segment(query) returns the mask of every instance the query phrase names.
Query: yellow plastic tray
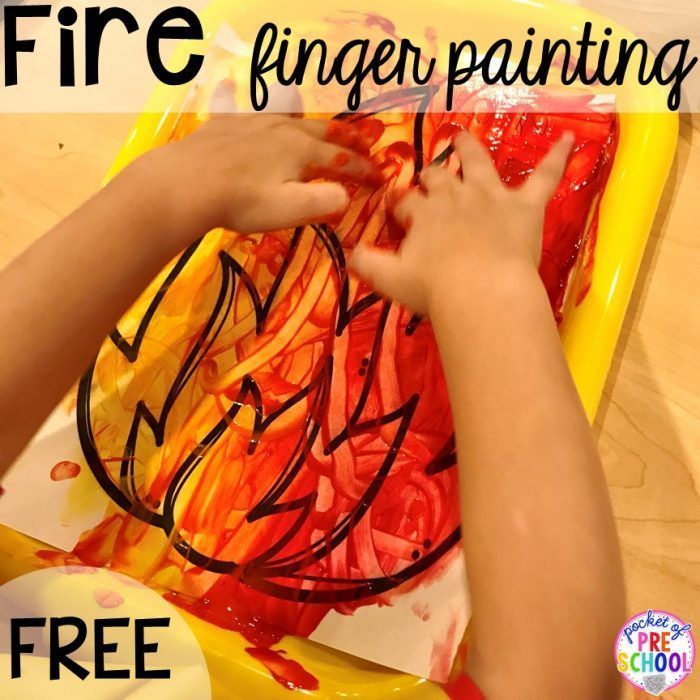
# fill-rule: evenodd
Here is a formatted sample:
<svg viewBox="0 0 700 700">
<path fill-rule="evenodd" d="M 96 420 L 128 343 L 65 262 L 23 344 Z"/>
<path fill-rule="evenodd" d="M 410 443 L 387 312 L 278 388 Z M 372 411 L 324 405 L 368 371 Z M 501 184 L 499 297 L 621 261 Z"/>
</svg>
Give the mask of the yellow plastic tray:
<svg viewBox="0 0 700 700">
<path fill-rule="evenodd" d="M 616 90 L 618 108 L 636 113 L 621 112 L 619 148 L 601 203 L 592 285 L 582 304 L 569 310 L 561 331 L 565 353 L 590 420 L 595 414 L 642 255 L 674 153 L 678 127 L 677 115 L 665 112 L 665 95 L 656 85 L 641 87 L 630 83 Z M 396 23 L 398 32 L 420 45 L 427 21 L 436 29 L 441 43 L 468 38 L 489 42 L 531 25 L 541 32 L 575 40 L 585 20 L 595 15 L 580 8 L 548 1 L 494 0 L 488 4 L 475 0 L 443 0 L 431 3 L 428 21 L 425 6 L 397 0 L 384 0 L 379 11 Z M 436 684 L 379 667 L 301 639 L 288 637 L 282 642 L 285 649 L 321 682 L 316 697 L 429 699 L 447 697 Z M 244 650 L 246 643 L 237 633 L 227 632 L 191 616 L 186 616 L 202 645 L 209 666 L 215 698 L 290 698 L 290 692 L 275 682 Z M 225 0 L 217 0 L 200 15 L 209 42 L 224 21 L 234 24 L 237 35 L 250 41 L 262 22 L 272 19 L 286 27 L 317 22 L 349 7 L 345 0 L 279 2 L 275 0 L 255 0 L 254 7 L 239 7 Z M 176 90 L 162 86 L 156 90 L 108 173 L 108 179 L 140 154 L 168 141 L 188 93 L 187 87 Z M 37 542 L 4 528 L 0 534 L 0 579 L 8 580 L 36 566 L 33 556 Z M 633 36 L 616 23 L 598 17 L 618 35 Z"/>
</svg>

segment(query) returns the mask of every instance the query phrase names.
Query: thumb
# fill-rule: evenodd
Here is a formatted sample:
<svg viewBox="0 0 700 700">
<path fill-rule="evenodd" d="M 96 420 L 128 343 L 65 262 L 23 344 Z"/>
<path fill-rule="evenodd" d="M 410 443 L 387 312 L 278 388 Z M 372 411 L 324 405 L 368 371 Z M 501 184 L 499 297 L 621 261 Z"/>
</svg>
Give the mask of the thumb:
<svg viewBox="0 0 700 700">
<path fill-rule="evenodd" d="M 288 182 L 280 186 L 259 192 L 257 197 L 253 197 L 249 208 L 243 211 L 232 212 L 233 219 L 223 225 L 241 233 L 258 232 L 289 228 L 316 223 L 326 222 L 341 217 L 349 205 L 349 196 L 344 187 L 337 183 L 320 182 L 310 183 Z"/>
<path fill-rule="evenodd" d="M 321 222 L 339 218 L 344 214 L 349 205 L 349 196 L 345 188 L 338 183 L 324 182 L 303 183 L 297 182 L 287 182 L 280 189 L 274 205 L 276 212 L 273 217 L 277 220 L 277 227 L 281 228 Z"/>
<path fill-rule="evenodd" d="M 419 313 L 423 311 L 415 293 L 409 292 L 413 286 L 407 277 L 400 255 L 394 252 L 360 245 L 352 253 L 348 261 L 351 269 L 381 294 L 395 300 Z"/>
<path fill-rule="evenodd" d="M 554 194 L 565 172 L 568 157 L 571 153 L 575 138 L 572 132 L 565 132 L 561 138 L 553 145 L 534 170 L 528 181 L 522 186 L 522 190 L 536 203 L 545 206 Z"/>
</svg>

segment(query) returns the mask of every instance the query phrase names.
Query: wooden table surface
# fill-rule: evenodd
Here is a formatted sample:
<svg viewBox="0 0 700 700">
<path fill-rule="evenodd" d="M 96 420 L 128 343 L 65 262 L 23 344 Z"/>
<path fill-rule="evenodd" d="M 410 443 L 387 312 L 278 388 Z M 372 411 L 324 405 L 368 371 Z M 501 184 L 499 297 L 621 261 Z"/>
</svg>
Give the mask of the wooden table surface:
<svg viewBox="0 0 700 700">
<path fill-rule="evenodd" d="M 700 120 L 683 117 L 677 155 L 648 246 L 595 425 L 606 471 L 625 558 L 630 610 L 636 612 L 652 607 L 671 611 L 700 628 L 700 395 L 700 182 Z M 95 191 L 134 119 L 127 115 L 53 115 L 0 116 L 0 267 Z M 700 670 L 664 697 L 671 698 L 700 698 Z"/>
</svg>

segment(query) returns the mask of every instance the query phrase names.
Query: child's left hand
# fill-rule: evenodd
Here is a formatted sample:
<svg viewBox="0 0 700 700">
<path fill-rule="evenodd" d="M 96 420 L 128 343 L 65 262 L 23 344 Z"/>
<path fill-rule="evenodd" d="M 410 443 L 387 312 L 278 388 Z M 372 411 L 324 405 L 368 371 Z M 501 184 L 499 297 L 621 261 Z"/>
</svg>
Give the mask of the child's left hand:
<svg viewBox="0 0 700 700">
<path fill-rule="evenodd" d="M 103 339 L 131 303 L 168 260 L 212 229 L 222 227 L 243 233 L 270 230 L 323 221 L 342 214 L 350 201 L 342 182 L 379 184 L 383 179 L 369 158 L 370 141 L 354 126 L 340 122 L 260 114 L 214 117 L 192 135 L 141 156 L 87 202 L 0 272 L 0 296 L 13 301 L 0 306 L 0 326 L 4 330 L 0 351 L 7 371 L 0 374 L 0 475 L 11 464 L 43 420 L 90 361 Z"/>
<path fill-rule="evenodd" d="M 341 182 L 377 185 L 383 181 L 381 175 L 369 158 L 370 141 L 353 126 L 342 122 L 257 114 L 220 116 L 213 118 L 188 137 L 151 152 L 136 161 L 125 173 L 136 181 L 135 189 L 149 198 L 143 205 L 156 208 L 170 235 L 179 235 L 180 248 L 213 228 L 222 227 L 244 233 L 276 229 L 323 221 L 343 213 L 349 204 L 349 196 Z M 332 182 L 308 182 L 319 177 Z"/>
</svg>

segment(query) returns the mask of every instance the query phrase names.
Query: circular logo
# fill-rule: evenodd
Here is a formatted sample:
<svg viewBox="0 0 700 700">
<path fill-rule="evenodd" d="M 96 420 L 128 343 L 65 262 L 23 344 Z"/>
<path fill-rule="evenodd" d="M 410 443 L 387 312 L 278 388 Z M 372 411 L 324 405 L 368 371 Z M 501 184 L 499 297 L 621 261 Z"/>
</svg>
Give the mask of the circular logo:
<svg viewBox="0 0 700 700">
<path fill-rule="evenodd" d="M 695 654 L 695 646 L 690 624 L 665 611 L 651 609 L 633 616 L 625 623 L 618 635 L 615 650 L 615 657 L 618 670 L 631 684 L 655 696 L 677 685 L 691 672 Z"/>
<path fill-rule="evenodd" d="M 154 700 L 170 700 L 177 689 L 177 697 L 211 698 L 211 684 L 206 662 L 196 637 L 180 613 L 161 596 L 136 580 L 109 570 L 82 566 L 62 566 L 35 571 L 0 585 L 0 674 L 3 700 L 29 700 L 40 697 L 59 697 L 73 700 L 145 696 Z"/>
</svg>

